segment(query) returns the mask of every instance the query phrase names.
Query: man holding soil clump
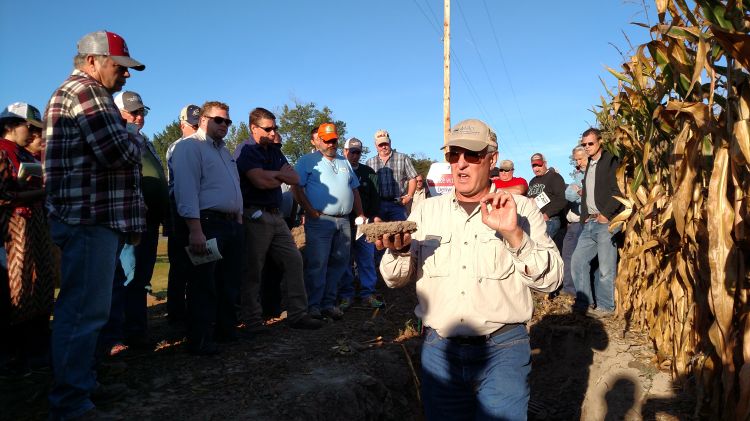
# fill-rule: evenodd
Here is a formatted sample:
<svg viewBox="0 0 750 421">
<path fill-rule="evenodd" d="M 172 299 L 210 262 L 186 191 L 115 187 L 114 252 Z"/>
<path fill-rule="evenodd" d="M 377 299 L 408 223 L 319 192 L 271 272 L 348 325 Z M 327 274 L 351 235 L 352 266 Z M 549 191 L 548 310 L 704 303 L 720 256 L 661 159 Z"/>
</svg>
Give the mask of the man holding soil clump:
<svg viewBox="0 0 750 421">
<path fill-rule="evenodd" d="M 426 329 L 422 351 L 422 395 L 427 419 L 526 419 L 529 396 L 530 350 L 528 332 L 525 325 L 533 314 L 532 290 L 551 292 L 557 289 L 562 278 L 562 259 L 547 231 L 542 215 L 531 199 L 501 190 L 491 191 L 489 173 L 498 158 L 496 136 L 484 122 L 472 119 L 455 125 L 444 148 L 454 181 L 454 190 L 448 194 L 428 199 L 410 215 L 409 220 L 416 223 L 418 229 L 412 234 L 385 235 L 376 241 L 377 248 L 387 249 L 379 268 L 388 287 L 402 287 L 412 280 L 417 282 L 418 304 L 414 313 L 423 320 Z"/>
</svg>

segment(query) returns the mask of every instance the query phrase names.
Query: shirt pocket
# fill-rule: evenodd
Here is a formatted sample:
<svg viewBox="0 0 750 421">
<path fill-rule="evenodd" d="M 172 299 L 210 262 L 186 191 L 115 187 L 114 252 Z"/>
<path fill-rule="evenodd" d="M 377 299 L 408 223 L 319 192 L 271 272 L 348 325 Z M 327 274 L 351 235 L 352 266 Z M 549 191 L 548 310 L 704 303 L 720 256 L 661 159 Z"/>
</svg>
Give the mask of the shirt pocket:
<svg viewBox="0 0 750 421">
<path fill-rule="evenodd" d="M 478 233 L 477 240 L 478 251 L 475 255 L 477 272 L 477 276 L 481 278 L 501 280 L 510 276 L 514 270 L 514 266 L 511 258 L 502 239 L 493 232 Z"/>
<path fill-rule="evenodd" d="M 427 235 L 424 240 L 419 242 L 419 265 L 425 277 L 443 277 L 448 276 L 450 272 L 449 267 L 451 263 L 451 234 L 442 236 Z"/>
</svg>

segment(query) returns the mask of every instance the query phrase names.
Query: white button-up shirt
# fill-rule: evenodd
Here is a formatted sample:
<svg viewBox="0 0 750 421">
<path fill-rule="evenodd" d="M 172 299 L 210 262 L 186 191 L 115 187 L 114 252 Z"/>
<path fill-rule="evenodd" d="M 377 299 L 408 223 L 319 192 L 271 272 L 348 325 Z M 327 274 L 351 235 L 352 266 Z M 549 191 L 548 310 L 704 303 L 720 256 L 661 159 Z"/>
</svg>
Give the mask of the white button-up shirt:
<svg viewBox="0 0 750 421">
<path fill-rule="evenodd" d="M 524 233 L 521 245 L 517 248 L 511 248 L 498 232 L 483 223 L 479 206 L 469 215 L 458 203 L 454 192 L 428 199 L 414 209 L 408 219 L 417 223 L 418 229 L 413 235 L 409 253 L 386 253 L 381 262 L 380 270 L 388 287 L 400 287 L 415 279 L 419 304 L 414 313 L 443 337 L 462 335 L 487 335 L 507 324 L 528 322 L 533 314 L 533 299 L 531 291 L 551 292 L 557 289 L 563 276 L 563 263 L 557 248 L 546 232 L 546 225 L 540 212 L 532 200 L 523 196 L 513 195 L 517 206 L 518 222 Z"/>
</svg>

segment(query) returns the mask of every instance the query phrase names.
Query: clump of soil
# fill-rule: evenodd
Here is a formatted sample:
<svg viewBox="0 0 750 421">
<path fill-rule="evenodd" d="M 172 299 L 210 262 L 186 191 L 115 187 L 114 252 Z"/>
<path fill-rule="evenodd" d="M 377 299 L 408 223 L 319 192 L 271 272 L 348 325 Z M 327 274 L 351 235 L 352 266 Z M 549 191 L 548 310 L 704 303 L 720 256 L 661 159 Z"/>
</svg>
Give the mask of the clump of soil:
<svg viewBox="0 0 750 421">
<path fill-rule="evenodd" d="M 397 221 L 395 222 L 377 222 L 360 226 L 361 230 L 366 237 L 366 241 L 373 243 L 378 239 L 382 238 L 383 235 L 391 235 L 416 232 L 417 228 L 417 224 L 412 221 Z"/>
</svg>

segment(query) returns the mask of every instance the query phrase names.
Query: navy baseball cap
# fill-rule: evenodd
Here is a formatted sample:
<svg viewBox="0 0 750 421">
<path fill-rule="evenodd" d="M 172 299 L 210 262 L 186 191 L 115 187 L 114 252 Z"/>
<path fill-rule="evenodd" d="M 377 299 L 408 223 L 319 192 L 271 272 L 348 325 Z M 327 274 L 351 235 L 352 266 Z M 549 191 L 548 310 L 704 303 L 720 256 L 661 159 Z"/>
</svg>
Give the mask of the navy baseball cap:
<svg viewBox="0 0 750 421">
<path fill-rule="evenodd" d="M 181 110 L 179 118 L 180 121 L 186 121 L 189 125 L 195 126 L 199 124 L 201 109 L 200 107 L 192 104 L 186 106 Z"/>
</svg>

